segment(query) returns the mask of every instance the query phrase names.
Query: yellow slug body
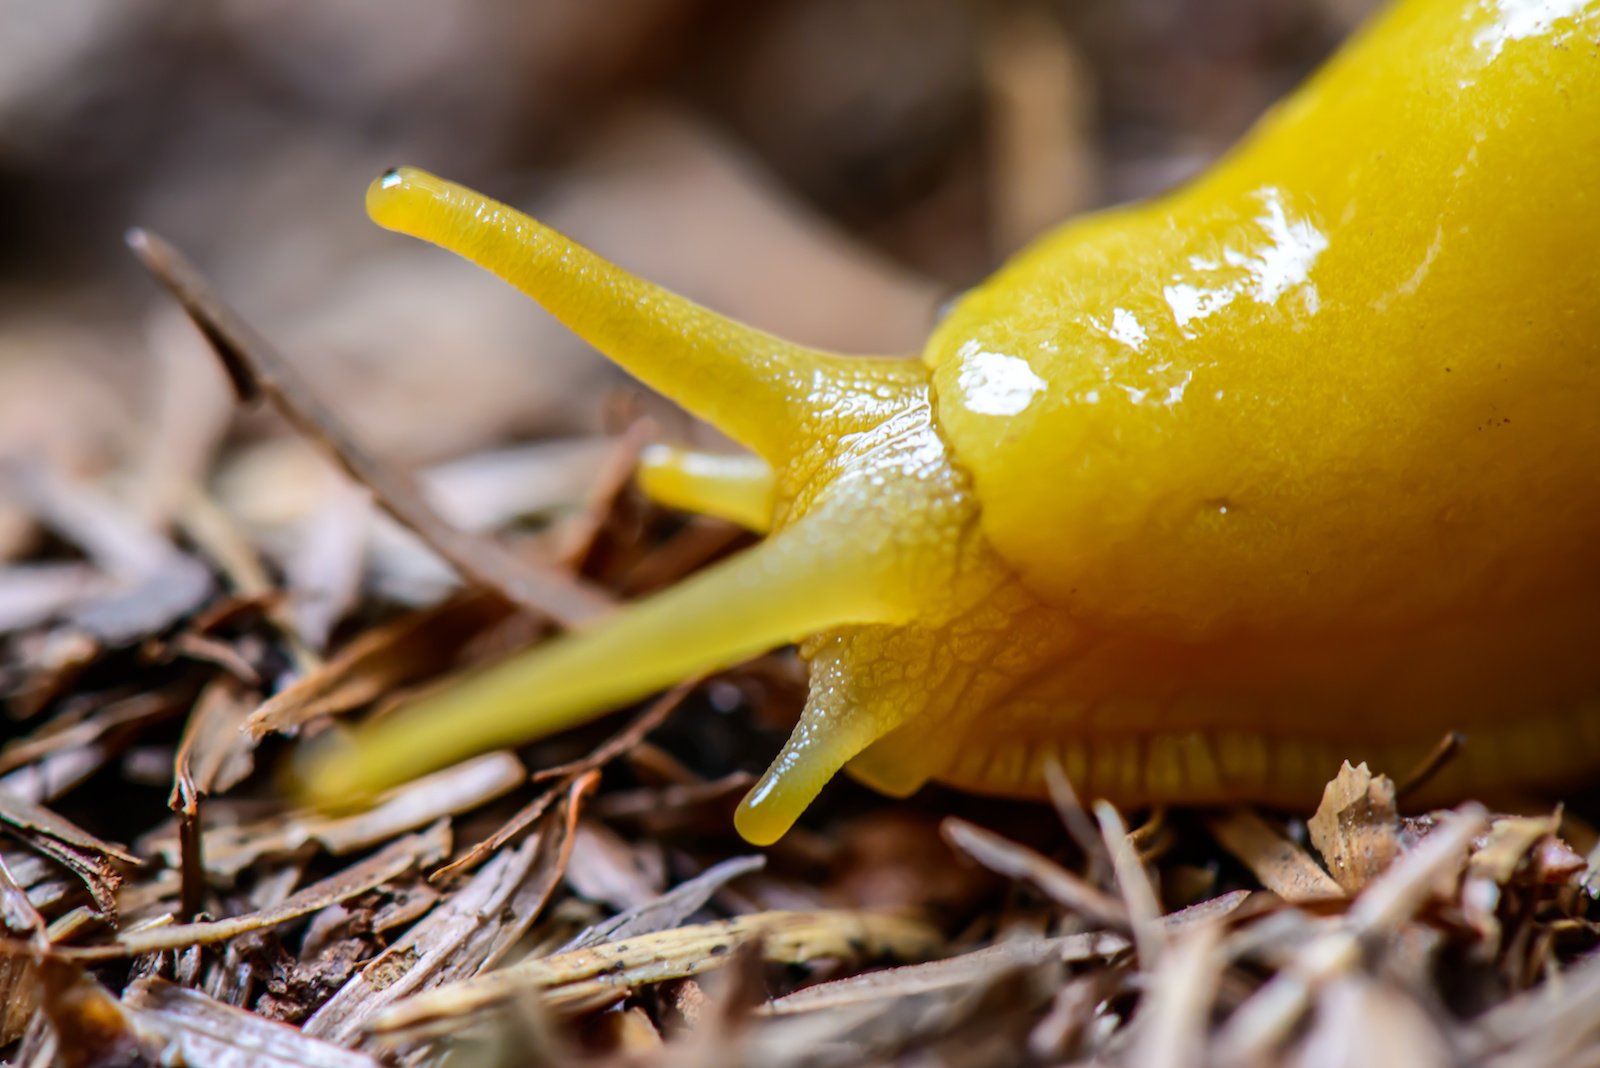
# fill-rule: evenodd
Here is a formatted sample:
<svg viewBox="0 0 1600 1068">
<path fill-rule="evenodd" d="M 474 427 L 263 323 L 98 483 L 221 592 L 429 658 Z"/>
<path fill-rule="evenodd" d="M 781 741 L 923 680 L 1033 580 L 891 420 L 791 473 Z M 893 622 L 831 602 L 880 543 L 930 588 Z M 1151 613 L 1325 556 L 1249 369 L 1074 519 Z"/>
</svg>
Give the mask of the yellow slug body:
<svg viewBox="0 0 1600 1068">
<path fill-rule="evenodd" d="M 777 839 L 840 766 L 895 794 L 935 779 L 987 793 L 1041 794 L 1045 761 L 1056 758 L 1081 790 L 1123 802 L 1312 801 L 1343 758 L 1401 771 L 1452 729 L 1468 733 L 1467 750 L 1433 785 L 1437 795 L 1567 779 L 1600 769 L 1600 183 L 1600 0 L 1406 0 L 1369 28 L 1212 171 L 1175 196 L 1064 225 L 961 300 L 917 361 L 813 353 L 728 321 L 628 275 L 517 212 L 417 170 L 391 171 L 368 192 L 374 220 L 456 250 L 525 290 L 602 351 L 758 454 L 722 460 L 665 449 L 647 455 L 640 481 L 660 498 L 771 531 L 762 545 L 580 633 L 561 638 L 358 732 L 355 748 L 322 754 L 309 784 L 324 799 L 364 793 L 479 749 L 560 729 L 691 674 L 797 639 L 812 665 L 811 696 L 795 734 L 737 814 L 740 830 L 757 843 Z"/>
</svg>

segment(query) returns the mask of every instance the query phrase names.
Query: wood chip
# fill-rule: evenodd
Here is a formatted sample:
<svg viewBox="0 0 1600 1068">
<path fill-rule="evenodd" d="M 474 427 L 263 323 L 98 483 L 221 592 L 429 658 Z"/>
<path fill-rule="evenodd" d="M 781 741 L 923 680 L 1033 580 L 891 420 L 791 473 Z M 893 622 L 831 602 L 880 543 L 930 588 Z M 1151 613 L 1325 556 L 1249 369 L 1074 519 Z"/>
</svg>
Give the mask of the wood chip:
<svg viewBox="0 0 1600 1068">
<path fill-rule="evenodd" d="M 1037 852 L 956 817 L 947 817 L 941 825 L 941 831 L 950 843 L 997 874 L 1029 882 L 1062 907 L 1094 923 L 1122 931 L 1130 930 L 1128 912 L 1121 901 L 1106 894 Z"/>
<path fill-rule="evenodd" d="M 763 912 L 725 921 L 680 928 L 530 961 L 397 1004 L 370 1021 L 371 1030 L 393 1032 L 506 1004 L 526 991 L 541 991 L 546 1004 L 559 1010 L 619 1000 L 638 986 L 701 974 L 726 964 L 744 942 L 760 939 L 766 961 L 798 964 L 824 956 L 863 960 L 925 956 L 939 944 L 938 934 L 924 923 L 898 914 L 838 910 L 814 912 Z"/>
<path fill-rule="evenodd" d="M 132 982 L 122 1000 L 133 1013 L 133 1025 L 143 1039 L 160 1052 L 163 1063 L 178 1063 L 190 1068 L 380 1068 L 374 1057 L 311 1037 L 300 1030 L 224 1004 L 200 993 L 155 978 Z"/>
<path fill-rule="evenodd" d="M 1307 826 L 1311 841 L 1326 863 L 1330 874 L 1347 895 L 1356 895 L 1388 866 L 1400 852 L 1400 821 L 1395 802 L 1396 793 L 1393 782 L 1383 775 L 1372 776 L 1365 763 L 1353 767 L 1345 761 L 1335 779 L 1327 784 L 1319 807 Z"/>
<path fill-rule="evenodd" d="M 1406 991 L 1353 974 L 1332 979 L 1318 994 L 1314 1023 L 1288 1063 L 1294 1068 L 1442 1068 L 1460 1063 L 1431 1017 Z"/>
<path fill-rule="evenodd" d="M 428 831 L 396 840 L 377 854 L 298 892 L 276 906 L 224 920 L 170 925 L 126 933 L 105 945 L 57 948 L 54 952 L 65 960 L 102 960 L 167 951 L 220 942 L 304 916 L 373 889 L 435 859 L 449 848 L 449 821 L 441 820 Z"/>
<path fill-rule="evenodd" d="M 698 686 L 703 679 L 697 676 L 681 683 L 656 700 L 624 729 L 580 760 L 535 772 L 531 781 L 538 782 L 558 779 L 556 785 L 537 797 L 514 815 L 492 835 L 430 877 L 435 882 L 461 871 L 471 870 L 529 828 L 561 794 L 570 788 L 571 783 L 589 772 L 599 769 L 638 746 L 648 734 L 661 724 Z"/>
<path fill-rule="evenodd" d="M 884 970 L 809 987 L 770 1002 L 759 1011 L 766 1015 L 780 1015 L 832 1009 L 992 980 L 1001 974 L 1051 961 L 1074 963 L 1113 956 L 1129 948 L 1131 943 L 1121 935 L 1095 932 L 1051 938 L 1015 940 L 939 961 Z"/>
<path fill-rule="evenodd" d="M 456 654 L 470 639 L 510 616 L 512 609 L 502 598 L 481 592 L 463 594 L 444 603 L 366 631 L 313 673 L 272 697 L 249 717 L 246 728 L 257 738 L 272 732 L 288 732 L 322 715 L 348 711 L 373 702 L 399 686 L 435 674 L 449 666 Z"/>
<path fill-rule="evenodd" d="M 1509 882 L 1537 844 L 1555 834 L 1561 825 L 1562 813 L 1558 810 L 1548 817 L 1497 817 L 1491 822 L 1487 836 L 1482 846 L 1474 850 L 1468 862 L 1468 877 L 1486 879 L 1501 886 Z"/>
<path fill-rule="evenodd" d="M 255 740 L 241 729 L 255 702 L 254 695 L 232 676 L 220 676 L 202 691 L 191 712 L 175 756 L 176 778 L 187 780 L 198 797 L 224 793 L 249 775 L 254 767 L 253 755 Z"/>
<path fill-rule="evenodd" d="M 90 564 L 71 562 L 42 562 L 0 567 L 0 634 L 21 630 L 63 618 L 75 607 L 108 595 L 115 586 L 112 579 Z"/>
<path fill-rule="evenodd" d="M 1051 16 L 1050 9 L 1025 7 L 990 21 L 996 23 L 982 49 L 982 65 L 989 104 L 995 252 L 1008 255 L 1047 228 L 1093 205 L 1097 200 L 1098 164 L 1091 124 L 1093 109 L 1090 68 L 1069 37 L 1061 21 Z"/>
<path fill-rule="evenodd" d="M 82 549 L 114 583 L 105 596 L 79 604 L 68 616 L 74 625 L 108 645 L 124 646 L 159 632 L 198 607 L 214 588 L 209 570 L 195 558 L 178 550 L 171 541 L 95 489 L 74 481 L 44 461 L 32 462 L 12 459 L 0 471 L 20 499 L 46 525 Z"/>
<path fill-rule="evenodd" d="M 676 927 L 702 908 L 718 890 L 738 877 L 765 868 L 766 857 L 760 854 L 726 860 L 654 899 L 583 930 L 559 950 L 564 953 L 628 939 Z"/>
<path fill-rule="evenodd" d="M 100 912 L 108 916 L 115 916 L 117 890 L 124 880 L 114 862 L 137 866 L 139 860 L 118 847 L 99 839 L 47 809 L 0 790 L 0 821 L 20 840 L 71 869 L 84 883 Z"/>
<path fill-rule="evenodd" d="M 107 754 L 116 748 L 112 736 L 132 732 L 180 713 L 194 693 L 193 687 L 187 684 L 166 687 L 113 701 L 72 724 L 63 726 L 58 716 L 28 737 L 13 741 L 0 752 L 0 774 L 6 774 L 66 750 L 83 749 L 104 743 Z"/>
<path fill-rule="evenodd" d="M 493 540 L 453 527 L 436 512 L 407 473 L 384 464 L 360 446 L 341 420 L 301 381 L 295 368 L 227 306 L 194 267 L 176 249 L 154 234 L 135 229 L 127 234 L 128 243 L 148 270 L 184 307 L 223 362 L 241 398 L 264 395 L 292 425 L 361 484 L 369 488 L 379 504 L 397 520 L 412 530 L 462 574 L 483 588 L 497 591 L 512 603 L 570 628 L 593 620 L 615 604 L 610 595 L 551 566 L 531 563 Z"/>
<path fill-rule="evenodd" d="M 619 911 L 626 911 L 653 900 L 662 892 L 661 880 L 664 876 L 661 850 L 657 844 L 648 842 L 632 843 L 599 821 L 585 820 L 576 829 L 572 854 L 565 876 L 567 886 L 581 897 Z"/>
<path fill-rule="evenodd" d="M 1094 810 L 1127 911 L 1141 967 L 1147 969 L 1154 967 L 1166 940 L 1165 932 L 1160 921 L 1161 909 L 1152 884 L 1119 812 L 1108 801 L 1095 802 Z"/>
<path fill-rule="evenodd" d="M 513 753 L 503 750 L 483 755 L 417 779 L 383 794 L 370 809 L 345 816 L 328 816 L 312 811 L 300 811 L 241 825 L 218 827 L 202 834 L 201 844 L 207 870 L 222 876 L 235 876 L 262 858 L 290 853 L 313 841 L 331 854 L 341 855 L 367 848 L 440 819 L 472 810 L 511 791 L 526 780 L 525 768 Z M 178 860 L 172 839 L 155 841 L 154 845 L 172 864 Z"/>
<path fill-rule="evenodd" d="M 1346 895 L 1340 885 L 1322 869 L 1310 855 L 1285 837 L 1252 810 L 1240 807 L 1208 821 L 1207 825 L 1219 843 L 1254 874 L 1264 887 L 1291 903 L 1305 903 L 1343 899 Z"/>
<path fill-rule="evenodd" d="M 538 832 L 515 849 L 500 853 L 464 886 L 355 975 L 304 1024 L 307 1032 L 346 1045 L 357 1042 L 369 1018 L 400 998 L 444 984 L 467 979 L 502 958 L 529 927 L 559 881 L 568 856 L 580 802 L 597 777 L 593 773 L 570 786 L 564 804 L 545 815 Z"/>
<path fill-rule="evenodd" d="M 1206 1032 L 1224 961 L 1218 947 L 1221 931 L 1219 923 L 1193 924 L 1182 935 L 1174 938 L 1148 982 L 1147 992 L 1138 1013 L 1129 1061 L 1144 1068 L 1201 1068 L 1205 1063 Z"/>
</svg>

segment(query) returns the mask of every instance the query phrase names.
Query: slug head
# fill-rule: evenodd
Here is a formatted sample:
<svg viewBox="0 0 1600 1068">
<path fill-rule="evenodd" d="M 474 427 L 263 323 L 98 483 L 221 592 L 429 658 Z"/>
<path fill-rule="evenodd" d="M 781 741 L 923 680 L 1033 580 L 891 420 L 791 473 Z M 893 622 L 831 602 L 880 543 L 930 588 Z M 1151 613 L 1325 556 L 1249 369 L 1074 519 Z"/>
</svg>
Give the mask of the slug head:
<svg viewBox="0 0 1600 1068">
<path fill-rule="evenodd" d="M 736 824 L 757 843 L 776 841 L 839 767 L 894 731 L 891 759 L 864 757 L 871 780 L 898 793 L 919 785 L 955 734 L 926 745 L 904 743 L 930 704 L 946 629 L 1007 579 L 977 533 L 977 508 L 934 425 L 927 372 L 917 359 L 839 356 L 805 349 L 728 320 L 627 273 L 521 213 L 422 171 L 405 168 L 387 172 L 368 189 L 368 212 L 380 225 L 434 242 L 472 260 L 527 293 L 588 342 L 648 384 L 752 449 L 755 457 L 715 460 L 662 448 L 647 455 L 641 481 L 664 499 L 771 531 L 763 544 L 576 633 L 562 636 L 357 731 L 355 737 L 313 754 L 306 781 L 312 797 L 324 803 L 350 801 L 488 747 L 517 743 L 568 727 L 697 673 L 722 669 L 777 645 L 800 640 L 814 662 L 811 692 L 801 721 L 781 754 L 740 807 Z"/>
</svg>

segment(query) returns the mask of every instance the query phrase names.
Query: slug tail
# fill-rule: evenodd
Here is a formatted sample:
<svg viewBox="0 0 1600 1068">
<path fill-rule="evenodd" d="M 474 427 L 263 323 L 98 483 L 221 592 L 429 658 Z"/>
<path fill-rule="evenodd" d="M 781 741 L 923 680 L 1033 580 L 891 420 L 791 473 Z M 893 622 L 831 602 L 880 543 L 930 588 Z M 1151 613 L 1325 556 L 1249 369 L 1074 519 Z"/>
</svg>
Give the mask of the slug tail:
<svg viewBox="0 0 1600 1068">
<path fill-rule="evenodd" d="M 564 635 L 356 731 L 353 738 L 331 743 L 310 758 L 303 782 L 312 802 L 325 806 L 358 803 L 395 784 L 493 747 L 517 744 L 576 725 L 695 674 L 727 667 L 760 652 L 818 631 L 847 624 L 889 621 L 899 615 L 880 591 L 880 567 L 871 556 L 822 536 L 805 519 L 752 549 L 663 592 L 609 616 L 587 631 Z"/>
<path fill-rule="evenodd" d="M 666 506 L 726 519 L 757 533 L 765 533 L 771 525 L 776 477 L 770 465 L 758 456 L 701 452 L 656 443 L 642 451 L 635 476 L 640 487 L 650 498 Z"/>
<path fill-rule="evenodd" d="M 804 427 L 822 383 L 851 380 L 861 360 L 812 351 L 720 316 L 628 273 L 517 210 L 415 168 L 391 170 L 370 185 L 367 195 L 367 212 L 379 225 L 438 244 L 489 270 L 533 298 L 585 340 L 639 378 L 768 459 L 779 463 L 805 444 Z"/>
</svg>

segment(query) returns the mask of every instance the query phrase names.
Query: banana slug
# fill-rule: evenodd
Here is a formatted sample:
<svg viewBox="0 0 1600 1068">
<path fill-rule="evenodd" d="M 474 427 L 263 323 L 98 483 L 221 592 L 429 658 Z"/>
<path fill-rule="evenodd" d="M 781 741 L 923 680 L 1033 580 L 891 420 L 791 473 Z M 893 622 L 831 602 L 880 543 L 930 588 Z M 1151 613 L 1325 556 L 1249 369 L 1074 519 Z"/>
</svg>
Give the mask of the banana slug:
<svg viewBox="0 0 1600 1068">
<path fill-rule="evenodd" d="M 363 794 L 490 746 L 518 742 L 579 722 L 683 678 L 797 640 L 811 667 L 810 699 L 791 738 L 736 813 L 737 829 L 756 844 L 777 840 L 840 767 L 894 796 L 934 779 L 976 792 L 1042 795 L 1045 760 L 1057 759 L 1080 790 L 1120 802 L 1313 804 L 1343 758 L 1401 771 L 1452 729 L 1470 742 L 1430 787 L 1434 797 L 1578 779 L 1600 763 L 1600 0 L 1404 0 L 1367 27 L 1207 173 L 1173 195 L 1067 222 L 958 301 L 917 358 L 854 358 L 807 350 L 730 321 L 626 273 L 515 210 L 416 169 L 391 170 L 371 185 L 366 205 L 376 223 L 450 248 L 523 290 L 610 358 L 752 450 L 734 459 L 655 449 L 640 478 L 660 498 L 767 530 L 762 544 L 581 632 L 554 640 L 370 726 L 309 763 L 309 793 L 324 800 Z"/>
</svg>

